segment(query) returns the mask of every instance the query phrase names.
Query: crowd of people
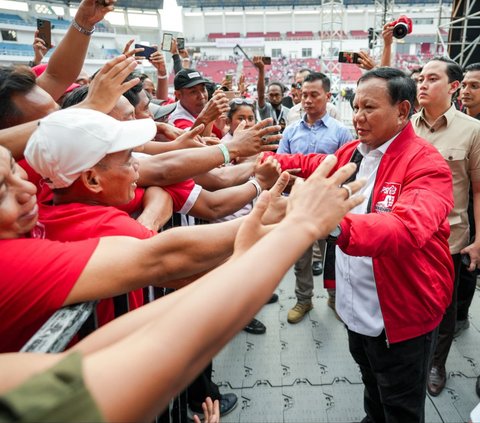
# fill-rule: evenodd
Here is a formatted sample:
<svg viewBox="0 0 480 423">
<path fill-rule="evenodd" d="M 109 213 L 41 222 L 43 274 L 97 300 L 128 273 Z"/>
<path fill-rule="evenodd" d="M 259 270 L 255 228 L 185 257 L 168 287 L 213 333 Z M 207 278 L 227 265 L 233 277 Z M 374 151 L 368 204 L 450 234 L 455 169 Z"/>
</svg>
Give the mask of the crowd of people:
<svg viewBox="0 0 480 423">
<path fill-rule="evenodd" d="M 265 60 L 255 56 L 252 61 L 258 72 L 257 98 L 252 97 L 242 78 L 210 81 L 191 65 L 187 50 L 178 50 L 174 39 L 171 51 L 174 63 L 174 98 L 170 97 L 165 56 L 158 50 L 148 58 L 156 70 L 156 81 L 135 71 L 141 49 L 126 45 L 123 53 L 89 76 L 82 69 L 92 32 L 105 15 L 114 9 L 115 0 L 82 0 L 72 25 L 45 65 L 40 63 L 46 50 L 38 38 L 34 67 L 12 66 L 0 68 L 0 283 L 2 294 L 0 301 L 0 421 L 134 421 L 152 419 L 165 409 L 172 397 L 186 389 L 190 418 L 214 423 L 238 405 L 235 393 L 222 393 L 212 379 L 212 358 L 240 329 L 261 336 L 268 328 L 253 316 L 262 306 L 279 300 L 274 290 L 291 265 L 295 269 L 297 302 L 287 315 L 288 323 L 299 323 L 313 307 L 314 277 L 323 273 L 330 308 L 347 329 L 350 353 L 360 369 L 364 386 L 365 422 L 424 422 L 425 395 L 439 396 L 446 385 L 448 354 L 454 337 L 469 326 L 468 313 L 476 286 L 476 270 L 480 262 L 480 221 L 480 117 L 480 62 L 464 69 L 447 57 L 434 57 L 410 75 L 391 67 L 392 26 L 387 23 L 383 30 L 384 49 L 379 65 L 365 52 L 360 52 L 360 66 L 365 70 L 351 96 L 354 134 L 338 120 L 339 113 L 331 101 L 329 76 L 307 68 L 293 69 L 289 90 L 280 81 L 265 82 Z M 59 354 L 30 354 L 18 352 L 54 312 L 67 305 L 95 300 L 98 329 Z M 157 299 L 145 298 L 145 287 L 169 288 L 174 292 Z M 116 313 L 115 297 L 128 295 L 128 312 Z M 172 215 L 179 217 L 170 229 Z"/>
</svg>

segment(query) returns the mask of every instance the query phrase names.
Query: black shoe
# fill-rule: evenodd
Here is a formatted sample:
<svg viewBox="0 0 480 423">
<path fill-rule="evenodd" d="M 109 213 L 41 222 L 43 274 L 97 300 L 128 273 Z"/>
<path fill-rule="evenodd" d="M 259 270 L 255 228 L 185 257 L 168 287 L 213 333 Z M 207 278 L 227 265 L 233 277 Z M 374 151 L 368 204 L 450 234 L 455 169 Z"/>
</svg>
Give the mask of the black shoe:
<svg viewBox="0 0 480 423">
<path fill-rule="evenodd" d="M 314 261 L 312 264 L 312 272 L 314 276 L 318 276 L 322 274 L 323 272 L 323 265 L 321 261 Z"/>
<path fill-rule="evenodd" d="M 442 365 L 437 366 L 433 365 L 428 376 L 427 383 L 427 390 L 430 395 L 435 397 L 439 395 L 443 390 L 446 384 L 446 371 L 445 366 L 440 366 Z"/>
<path fill-rule="evenodd" d="M 266 332 L 266 328 L 264 324 L 258 320 L 254 318 L 247 326 L 245 326 L 243 330 L 247 332 L 247 333 L 259 335 L 259 334 L 263 334 Z"/>
<path fill-rule="evenodd" d="M 480 396 L 480 376 L 477 377 L 476 386 L 476 393 L 479 398 Z"/>
<path fill-rule="evenodd" d="M 236 406 L 238 402 L 238 398 L 236 394 L 232 393 L 228 393 L 226 394 L 221 394 L 220 403 L 220 416 L 223 416 L 231 412 Z M 197 415 L 203 421 L 204 417 L 203 410 L 201 406 L 196 408 L 189 406 L 187 410 L 187 418 L 191 421 L 193 421 L 193 415 Z"/>
<path fill-rule="evenodd" d="M 279 298 L 277 294 L 275 293 L 273 294 L 272 294 L 271 298 L 268 300 L 266 304 L 272 304 L 277 302 Z"/>
</svg>

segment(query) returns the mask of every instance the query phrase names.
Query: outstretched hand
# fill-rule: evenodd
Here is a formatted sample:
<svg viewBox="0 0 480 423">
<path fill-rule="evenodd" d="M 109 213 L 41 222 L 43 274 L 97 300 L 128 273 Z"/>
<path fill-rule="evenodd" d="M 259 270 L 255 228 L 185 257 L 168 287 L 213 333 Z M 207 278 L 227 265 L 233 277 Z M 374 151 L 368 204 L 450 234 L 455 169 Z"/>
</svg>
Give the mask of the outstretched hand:
<svg viewBox="0 0 480 423">
<path fill-rule="evenodd" d="M 212 401 L 210 397 L 207 397 L 204 403 L 202 403 L 202 407 L 204 415 L 203 423 L 220 423 L 220 405 L 219 400 Z M 201 423 L 200 418 L 196 415 L 194 415 L 194 423 Z"/>
<path fill-rule="evenodd" d="M 76 107 L 90 108 L 108 114 L 113 108 L 121 95 L 140 82 L 139 78 L 134 78 L 124 83 L 126 77 L 134 70 L 137 65 L 133 57 L 127 57 L 124 55 L 120 55 L 105 64 L 95 76 L 90 84 L 88 94 L 85 100 Z"/>
<path fill-rule="evenodd" d="M 356 195 L 348 196 L 348 190 L 340 186 L 356 171 L 356 166 L 353 162 L 343 166 L 336 170 L 332 175 L 328 176 L 337 163 L 337 158 L 330 154 L 307 180 L 297 179 L 292 189 L 287 207 L 287 218 L 294 224 L 307 224 L 313 239 L 325 239 L 341 220 L 346 213 L 364 201 L 363 195 Z M 360 179 L 348 184 L 353 195 L 365 184 L 364 180 Z"/>
<path fill-rule="evenodd" d="M 280 140 L 282 136 L 278 133 L 281 128 L 277 125 L 269 126 L 272 122 L 272 118 L 269 118 L 259 122 L 249 129 L 245 129 L 246 122 L 242 121 L 237 127 L 231 140 L 225 143 L 228 147 L 231 154 L 236 154 L 236 157 L 246 157 L 265 151 L 272 151 L 278 148 L 278 144 L 271 144 Z"/>
</svg>

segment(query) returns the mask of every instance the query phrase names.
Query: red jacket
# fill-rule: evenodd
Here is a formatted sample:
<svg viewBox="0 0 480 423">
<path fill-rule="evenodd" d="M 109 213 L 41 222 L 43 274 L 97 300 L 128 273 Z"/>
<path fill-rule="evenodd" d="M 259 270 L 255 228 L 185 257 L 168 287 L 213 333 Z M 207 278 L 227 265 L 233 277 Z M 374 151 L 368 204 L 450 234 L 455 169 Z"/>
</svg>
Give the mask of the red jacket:
<svg viewBox="0 0 480 423">
<path fill-rule="evenodd" d="M 453 207 L 453 189 L 450 169 L 438 151 L 426 141 L 415 134 L 410 122 L 392 143 L 384 155 L 379 166 L 368 213 L 363 215 L 347 214 L 341 223 L 342 232 L 336 243 L 347 255 L 372 257 L 374 275 L 388 341 L 394 343 L 413 338 L 431 331 L 439 324 L 452 297 L 454 271 L 448 243 L 450 229 L 447 217 Z M 300 176 L 308 177 L 326 156 L 321 154 L 297 155 L 274 154 L 283 169 L 302 168 Z M 349 162 L 359 141 L 353 141 L 340 148 L 335 154 L 339 160 L 336 168 Z"/>
</svg>

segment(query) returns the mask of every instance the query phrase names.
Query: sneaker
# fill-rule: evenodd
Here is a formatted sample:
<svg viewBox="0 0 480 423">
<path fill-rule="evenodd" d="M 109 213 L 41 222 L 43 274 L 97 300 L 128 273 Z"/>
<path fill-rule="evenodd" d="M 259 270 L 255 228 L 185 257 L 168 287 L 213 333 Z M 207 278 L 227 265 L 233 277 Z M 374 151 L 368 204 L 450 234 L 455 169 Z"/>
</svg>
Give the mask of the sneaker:
<svg viewBox="0 0 480 423">
<path fill-rule="evenodd" d="M 236 394 L 232 393 L 225 394 L 221 394 L 220 403 L 220 416 L 226 415 L 233 411 L 238 403 L 238 398 Z M 200 405 L 199 409 L 188 406 L 187 409 L 187 418 L 193 422 L 193 416 L 197 415 L 203 422 L 204 418 L 203 410 Z"/>
<path fill-rule="evenodd" d="M 313 307 L 313 306 L 312 302 L 305 303 L 301 303 L 297 302 L 295 306 L 291 309 L 289 310 L 287 318 L 287 321 L 292 324 L 300 322 L 305 316 L 305 314 L 309 312 Z"/>
<path fill-rule="evenodd" d="M 470 327 L 470 323 L 468 317 L 467 319 L 461 320 L 457 320 L 455 326 L 454 337 L 455 337 L 459 336 L 462 332 Z"/>
</svg>

